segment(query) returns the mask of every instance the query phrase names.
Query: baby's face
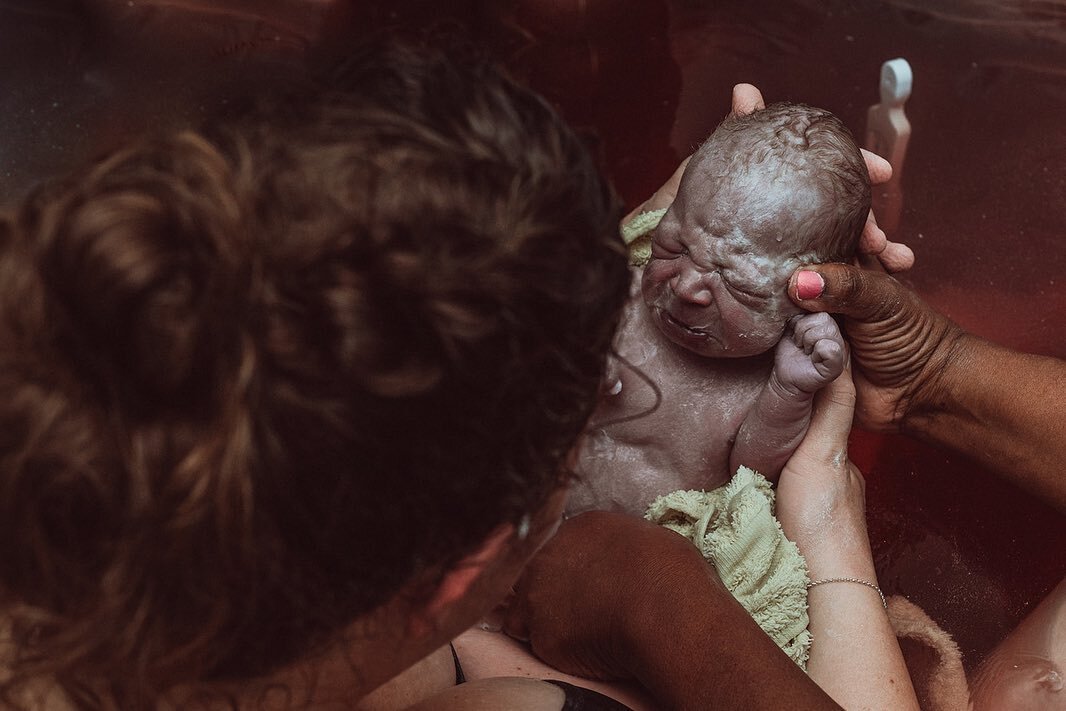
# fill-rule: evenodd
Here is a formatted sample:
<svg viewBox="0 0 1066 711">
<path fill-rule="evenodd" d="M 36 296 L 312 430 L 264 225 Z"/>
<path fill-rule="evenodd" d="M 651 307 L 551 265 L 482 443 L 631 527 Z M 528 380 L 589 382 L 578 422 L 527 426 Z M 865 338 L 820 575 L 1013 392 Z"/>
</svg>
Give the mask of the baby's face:
<svg viewBox="0 0 1066 711">
<path fill-rule="evenodd" d="M 786 294 L 788 279 L 797 267 L 814 259 L 808 254 L 795 254 L 782 237 L 802 219 L 806 200 L 814 199 L 801 188 L 760 185 L 758 181 L 742 180 L 709 186 L 703 181 L 693 181 L 699 189 L 683 182 L 678 196 L 653 235 L 652 258 L 643 271 L 642 296 L 655 323 L 671 341 L 700 355 L 710 357 L 744 357 L 762 353 L 773 347 L 783 334 L 787 319 L 800 312 Z"/>
</svg>

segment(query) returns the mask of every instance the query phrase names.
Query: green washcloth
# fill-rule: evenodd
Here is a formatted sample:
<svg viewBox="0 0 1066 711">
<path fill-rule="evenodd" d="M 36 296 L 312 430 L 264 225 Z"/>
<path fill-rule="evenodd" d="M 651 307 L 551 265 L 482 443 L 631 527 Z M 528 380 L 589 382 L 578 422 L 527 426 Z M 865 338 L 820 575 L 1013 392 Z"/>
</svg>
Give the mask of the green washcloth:
<svg viewBox="0 0 1066 711">
<path fill-rule="evenodd" d="M 651 233 L 659 223 L 667 211 L 667 207 L 655 210 L 641 213 L 622 226 L 621 233 L 623 241 L 629 248 L 630 265 L 635 266 L 644 266 L 651 258 Z"/>
<path fill-rule="evenodd" d="M 786 539 L 774 514 L 774 490 L 762 475 L 741 466 L 730 482 L 712 491 L 678 491 L 658 497 L 647 510 L 645 517 L 674 531 L 693 541 L 707 560 L 714 565 L 725 585 L 765 631 L 801 668 L 805 669 L 811 643 L 807 610 L 807 567 L 795 544 Z"/>
</svg>

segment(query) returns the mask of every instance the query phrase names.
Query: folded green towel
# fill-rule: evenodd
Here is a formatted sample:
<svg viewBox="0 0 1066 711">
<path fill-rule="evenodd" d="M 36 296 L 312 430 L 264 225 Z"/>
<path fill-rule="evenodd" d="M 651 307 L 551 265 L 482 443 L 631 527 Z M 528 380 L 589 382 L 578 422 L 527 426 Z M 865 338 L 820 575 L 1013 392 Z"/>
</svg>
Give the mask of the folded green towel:
<svg viewBox="0 0 1066 711">
<path fill-rule="evenodd" d="M 644 266 L 651 258 L 651 233 L 659 223 L 666 212 L 667 208 L 657 210 L 642 212 L 621 227 L 621 234 L 623 241 L 629 248 L 630 264 L 634 266 Z"/>
<path fill-rule="evenodd" d="M 647 510 L 645 517 L 692 540 L 707 560 L 714 565 L 722 581 L 768 635 L 800 666 L 805 669 L 811 643 L 807 610 L 807 584 L 809 580 L 806 564 L 795 544 L 786 538 L 774 514 L 775 491 L 762 475 L 742 466 L 730 482 L 712 491 L 678 491 L 658 497 Z"/>
</svg>

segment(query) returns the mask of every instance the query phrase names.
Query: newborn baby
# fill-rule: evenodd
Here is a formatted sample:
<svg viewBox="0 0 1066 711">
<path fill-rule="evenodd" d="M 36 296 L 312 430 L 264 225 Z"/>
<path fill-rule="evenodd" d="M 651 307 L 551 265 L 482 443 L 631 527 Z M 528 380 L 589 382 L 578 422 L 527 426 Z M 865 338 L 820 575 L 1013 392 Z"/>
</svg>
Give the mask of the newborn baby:
<svg viewBox="0 0 1066 711">
<path fill-rule="evenodd" d="M 800 265 L 852 259 L 870 207 L 869 177 L 859 149 L 843 124 L 829 112 L 797 104 L 776 104 L 746 116 L 729 116 L 691 158 L 676 198 L 651 235 L 651 258 L 633 270 L 633 287 L 599 405 L 582 448 L 569 512 L 607 508 L 639 514 L 659 495 L 682 489 L 713 489 L 727 482 L 741 464 L 774 480 L 807 431 L 814 393 L 842 372 L 845 356 L 844 341 L 834 320 L 826 314 L 805 314 L 785 294 L 789 277 Z"/>
</svg>

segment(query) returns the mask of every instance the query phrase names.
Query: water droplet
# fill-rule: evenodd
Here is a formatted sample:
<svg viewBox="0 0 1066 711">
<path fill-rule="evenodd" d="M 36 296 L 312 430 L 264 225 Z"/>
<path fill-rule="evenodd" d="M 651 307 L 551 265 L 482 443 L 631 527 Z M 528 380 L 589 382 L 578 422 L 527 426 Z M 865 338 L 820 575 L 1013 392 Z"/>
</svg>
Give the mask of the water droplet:
<svg viewBox="0 0 1066 711">
<path fill-rule="evenodd" d="M 1042 677 L 1038 678 L 1038 682 L 1045 686 L 1050 690 L 1056 692 L 1061 691 L 1063 687 L 1063 681 L 1062 676 L 1057 669 L 1049 669 Z"/>
</svg>

